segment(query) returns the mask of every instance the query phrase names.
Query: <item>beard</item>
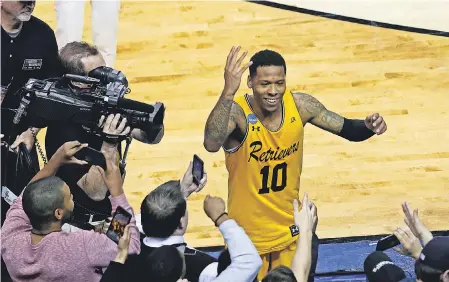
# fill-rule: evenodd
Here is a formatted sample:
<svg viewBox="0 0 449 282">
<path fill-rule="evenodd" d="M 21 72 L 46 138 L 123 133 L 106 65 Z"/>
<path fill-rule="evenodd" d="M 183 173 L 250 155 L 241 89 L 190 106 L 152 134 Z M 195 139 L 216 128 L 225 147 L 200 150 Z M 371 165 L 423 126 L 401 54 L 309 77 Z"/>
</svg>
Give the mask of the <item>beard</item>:
<svg viewBox="0 0 449 282">
<path fill-rule="evenodd" d="M 17 19 L 21 21 L 21 22 L 25 22 L 30 20 L 31 16 L 31 12 L 22 12 L 24 13 L 20 13 L 17 17 Z"/>
<path fill-rule="evenodd" d="M 34 5 L 33 7 L 28 7 L 22 10 L 16 18 L 17 19 L 23 22 L 29 21 L 31 18 L 32 13 L 34 9 Z"/>
<path fill-rule="evenodd" d="M 73 210 L 66 210 L 65 209 L 64 214 L 61 220 L 61 226 L 65 224 L 65 223 L 69 223 L 72 222 L 73 218 Z"/>
</svg>

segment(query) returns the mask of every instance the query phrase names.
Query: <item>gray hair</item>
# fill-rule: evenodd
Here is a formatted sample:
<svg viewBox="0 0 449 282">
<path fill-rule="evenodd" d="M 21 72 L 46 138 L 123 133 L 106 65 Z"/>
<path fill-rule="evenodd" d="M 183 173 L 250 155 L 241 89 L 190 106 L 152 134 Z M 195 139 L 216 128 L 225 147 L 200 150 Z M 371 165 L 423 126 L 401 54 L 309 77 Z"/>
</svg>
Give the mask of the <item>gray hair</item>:
<svg viewBox="0 0 449 282">
<path fill-rule="evenodd" d="M 146 196 L 141 205 L 141 217 L 142 227 L 146 235 L 150 237 L 165 238 L 173 234 L 180 224 L 180 219 L 185 215 L 186 209 L 186 201 L 181 191 L 180 180 L 176 181 L 169 181 L 159 186 L 149 194 Z"/>
</svg>

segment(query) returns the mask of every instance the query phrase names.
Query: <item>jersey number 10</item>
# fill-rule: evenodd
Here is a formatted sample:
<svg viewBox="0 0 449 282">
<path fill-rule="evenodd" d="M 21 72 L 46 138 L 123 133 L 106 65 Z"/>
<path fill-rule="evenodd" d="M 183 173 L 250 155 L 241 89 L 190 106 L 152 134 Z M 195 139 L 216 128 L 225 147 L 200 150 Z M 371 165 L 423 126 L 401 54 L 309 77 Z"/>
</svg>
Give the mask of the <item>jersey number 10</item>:
<svg viewBox="0 0 449 282">
<path fill-rule="evenodd" d="M 270 173 L 270 167 L 266 166 L 261 169 L 260 174 L 262 174 L 262 187 L 263 188 L 259 189 L 259 194 L 265 194 L 270 192 L 270 188 L 273 192 L 278 192 L 283 190 L 286 186 L 287 182 L 287 165 L 285 162 L 277 165 L 273 167 L 271 179 L 271 187 L 268 187 L 268 180 Z M 279 173 L 283 174 L 282 175 L 282 180 L 279 186 L 278 183 L 277 185 Z"/>
</svg>

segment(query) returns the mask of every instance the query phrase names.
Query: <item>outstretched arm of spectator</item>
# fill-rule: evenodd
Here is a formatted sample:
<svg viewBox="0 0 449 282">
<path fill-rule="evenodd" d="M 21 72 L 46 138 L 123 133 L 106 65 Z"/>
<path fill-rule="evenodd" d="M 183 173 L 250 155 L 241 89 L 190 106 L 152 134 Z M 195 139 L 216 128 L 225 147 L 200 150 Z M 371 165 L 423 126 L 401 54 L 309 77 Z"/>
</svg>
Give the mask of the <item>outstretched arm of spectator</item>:
<svg viewBox="0 0 449 282">
<path fill-rule="evenodd" d="M 235 281 L 237 277 L 239 281 L 253 281 L 262 265 L 262 261 L 254 245 L 243 229 L 233 220 L 229 218 L 225 211 L 225 205 L 224 200 L 218 197 L 211 197 L 208 195 L 204 201 L 204 209 L 206 214 L 219 228 L 224 238 L 230 254 L 231 264 L 216 278 L 212 281 L 214 282 Z"/>
<path fill-rule="evenodd" d="M 133 210 L 129 204 L 124 193 L 123 186 L 123 182 L 118 165 L 114 160 L 112 156 L 105 154 L 107 168 L 105 172 L 101 167 L 98 167 L 102 175 L 104 181 L 109 190 L 110 194 L 110 199 L 112 207 L 112 213 L 113 215 L 118 206 L 120 206 L 129 212 L 132 216 L 129 225 L 131 236 L 129 251 L 130 254 L 136 254 L 140 253 L 140 237 L 135 218 Z"/>
<path fill-rule="evenodd" d="M 293 204 L 294 208 L 294 219 L 295 225 L 300 229 L 300 235 L 297 241 L 297 246 L 295 254 L 293 258 L 291 268 L 297 280 L 301 282 L 307 281 L 312 263 L 312 236 L 318 220 L 316 208 L 314 204 L 308 200 L 308 194 L 305 192 L 301 210 L 299 210 L 299 204 L 297 200 L 294 200 Z"/>
<path fill-rule="evenodd" d="M 204 175 L 202 179 L 200 180 L 199 185 L 196 185 L 193 180 L 193 175 L 192 173 L 193 165 L 192 161 L 191 161 L 180 183 L 181 183 L 181 189 L 183 194 L 186 199 L 194 192 L 198 192 L 202 190 L 205 186 L 207 183 L 207 173 L 204 169 Z"/>
<path fill-rule="evenodd" d="M 432 234 L 426 226 L 424 225 L 419 217 L 418 213 L 418 209 L 412 210 L 411 206 L 407 203 L 409 202 L 405 202 L 402 204 L 402 208 L 405 216 L 404 221 L 416 237 L 419 238 L 424 246 L 431 240 L 433 239 L 433 235 Z"/>
<path fill-rule="evenodd" d="M 130 240 L 128 252 L 130 254 L 140 254 L 140 239 L 139 232 L 137 228 L 134 213 L 125 196 L 123 188 L 123 181 L 117 164 L 113 160 L 113 158 L 105 154 L 106 162 L 106 172 L 99 166 L 103 179 L 111 194 L 109 198 L 112 206 L 112 214 L 114 214 L 118 206 L 121 207 L 130 213 L 132 217 L 128 226 L 130 233 Z M 112 259 L 113 260 L 117 255 L 117 244 L 104 235 L 93 231 L 88 231 L 91 232 L 83 237 L 84 248 L 87 255 L 88 261 L 92 267 L 101 268 L 107 267 Z"/>
<path fill-rule="evenodd" d="M 76 164 L 83 165 L 88 163 L 77 159 L 74 156 L 77 152 L 84 148 L 88 146 L 88 144 L 82 144 L 77 141 L 70 141 L 72 142 L 67 142 L 60 147 L 52 157 L 49 161 L 47 165 L 43 168 L 34 176 L 30 182 L 33 182 L 39 179 L 45 178 L 54 175 L 62 164 Z"/>
<path fill-rule="evenodd" d="M 394 234 L 398 239 L 403 247 L 395 247 L 394 250 L 403 255 L 413 257 L 415 260 L 419 258 L 419 256 L 421 253 L 422 249 L 423 249 L 419 240 L 412 232 L 409 228 L 398 228 L 394 233 Z"/>
<path fill-rule="evenodd" d="M 125 226 L 124 235 L 120 239 L 118 245 L 118 253 L 116 257 L 109 265 L 102 277 L 100 282 L 118 282 L 122 281 L 122 282 L 126 281 L 125 276 L 125 268 L 124 264 L 128 256 L 128 252 L 130 241 L 130 231 L 129 226 Z"/>
<path fill-rule="evenodd" d="M 47 165 L 34 176 L 31 182 L 54 175 L 59 167 L 63 164 L 68 163 L 84 164 L 85 163 L 73 157 L 78 151 L 87 146 L 87 144 L 80 144 L 77 140 L 72 142 L 68 142 L 62 145 L 49 161 Z M 25 188 L 22 193 L 13 203 L 7 213 L 5 221 L 2 227 L 2 240 L 5 240 L 6 238 L 15 236 L 16 231 L 31 230 L 31 224 L 29 219 L 24 210 L 23 211 L 22 198 L 23 192 L 27 189 Z"/>
</svg>

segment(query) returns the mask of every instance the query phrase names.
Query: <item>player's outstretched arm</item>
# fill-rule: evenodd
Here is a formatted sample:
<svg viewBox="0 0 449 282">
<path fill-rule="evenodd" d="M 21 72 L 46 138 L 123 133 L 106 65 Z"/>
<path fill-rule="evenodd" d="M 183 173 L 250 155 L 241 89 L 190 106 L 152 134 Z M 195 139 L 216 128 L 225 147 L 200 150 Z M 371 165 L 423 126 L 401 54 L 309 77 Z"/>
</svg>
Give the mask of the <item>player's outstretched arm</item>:
<svg viewBox="0 0 449 282">
<path fill-rule="evenodd" d="M 326 109 L 326 107 L 315 98 L 310 95 L 303 93 L 295 93 L 294 96 L 297 107 L 304 122 L 308 122 L 322 129 L 342 137 L 350 141 L 358 142 L 366 140 L 375 134 L 380 135 L 384 133 L 387 130 L 387 126 L 382 116 L 381 117 L 378 113 L 367 116 L 365 120 L 347 119 L 333 112 Z"/>
<path fill-rule="evenodd" d="M 205 125 L 204 144 L 205 149 L 210 152 L 217 152 L 227 139 L 237 125 L 236 119 L 241 115 L 241 108 L 233 103 L 234 96 L 240 85 L 242 75 L 253 62 L 248 62 L 245 66 L 241 67 L 240 66 L 248 51 L 244 52 L 240 58 L 238 58 L 238 53 L 240 50 L 240 46 L 236 48 L 233 47 L 228 55 L 224 75 L 225 85 L 221 95 L 217 103 L 210 114 Z"/>
</svg>

